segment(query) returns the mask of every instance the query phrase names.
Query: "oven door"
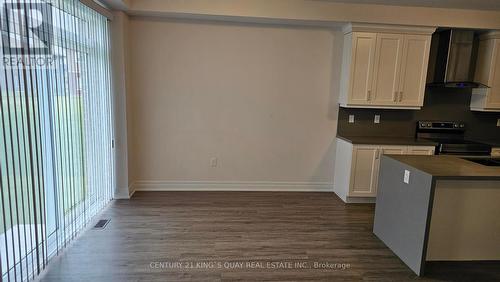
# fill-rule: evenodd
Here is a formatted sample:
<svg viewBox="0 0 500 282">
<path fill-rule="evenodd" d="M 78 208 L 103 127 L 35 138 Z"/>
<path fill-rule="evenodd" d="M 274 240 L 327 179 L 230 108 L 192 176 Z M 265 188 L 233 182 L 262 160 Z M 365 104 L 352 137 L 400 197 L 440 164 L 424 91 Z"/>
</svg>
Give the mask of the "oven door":
<svg viewBox="0 0 500 282">
<path fill-rule="evenodd" d="M 440 144 L 437 151 L 441 155 L 469 156 L 474 157 L 491 157 L 491 147 L 487 145 L 481 144 L 461 144 L 455 143 L 457 144 Z"/>
</svg>

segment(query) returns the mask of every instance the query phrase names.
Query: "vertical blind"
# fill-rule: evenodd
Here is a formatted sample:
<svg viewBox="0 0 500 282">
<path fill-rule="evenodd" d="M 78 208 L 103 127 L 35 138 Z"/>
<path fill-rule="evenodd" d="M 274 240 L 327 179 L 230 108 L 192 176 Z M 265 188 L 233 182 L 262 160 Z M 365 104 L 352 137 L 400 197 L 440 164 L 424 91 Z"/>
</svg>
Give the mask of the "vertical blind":
<svg viewBox="0 0 500 282">
<path fill-rule="evenodd" d="M 49 260 L 63 248 L 82 230 L 95 214 L 111 200 L 113 187 L 112 106 L 110 86 L 110 75 L 108 31 L 108 22 L 106 18 L 76 0 L 1 0 L 1 32 L 0 107 L 0 270 L 2 281 L 22 281 L 32 279 L 45 268 Z"/>
</svg>

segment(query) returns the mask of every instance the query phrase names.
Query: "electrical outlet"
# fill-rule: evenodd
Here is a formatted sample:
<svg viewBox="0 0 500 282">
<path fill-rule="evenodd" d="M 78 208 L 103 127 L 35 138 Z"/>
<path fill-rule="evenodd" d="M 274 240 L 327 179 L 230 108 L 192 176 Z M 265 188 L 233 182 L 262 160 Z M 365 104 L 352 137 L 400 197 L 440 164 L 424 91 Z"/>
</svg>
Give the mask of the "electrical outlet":
<svg viewBox="0 0 500 282">
<path fill-rule="evenodd" d="M 215 168 L 216 166 L 217 168 L 218 163 L 218 159 L 216 157 L 212 157 L 210 160 L 210 166 Z"/>
<path fill-rule="evenodd" d="M 353 115 L 349 115 L 349 123 L 354 123 L 355 121 L 355 116 Z"/>
<path fill-rule="evenodd" d="M 500 119 L 497 119 L 497 127 L 500 127 Z"/>
<path fill-rule="evenodd" d="M 410 171 L 406 170 L 404 172 L 404 183 L 409 184 L 410 178 Z"/>
<path fill-rule="evenodd" d="M 375 115 L 374 118 L 374 122 L 375 124 L 379 124 L 380 122 L 380 115 Z"/>
</svg>

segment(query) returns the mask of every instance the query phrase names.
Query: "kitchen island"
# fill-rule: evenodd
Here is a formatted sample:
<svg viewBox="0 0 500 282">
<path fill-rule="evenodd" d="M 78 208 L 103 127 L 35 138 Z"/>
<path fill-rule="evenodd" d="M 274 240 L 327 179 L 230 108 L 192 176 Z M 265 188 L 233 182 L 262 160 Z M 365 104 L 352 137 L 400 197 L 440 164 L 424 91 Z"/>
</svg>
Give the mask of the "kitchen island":
<svg viewBox="0 0 500 282">
<path fill-rule="evenodd" d="M 381 159 L 374 225 L 374 233 L 404 262 L 418 275 L 424 275 L 426 261 L 451 261 L 500 260 L 500 167 L 486 166 L 452 156 L 419 156 L 385 155 Z"/>
</svg>

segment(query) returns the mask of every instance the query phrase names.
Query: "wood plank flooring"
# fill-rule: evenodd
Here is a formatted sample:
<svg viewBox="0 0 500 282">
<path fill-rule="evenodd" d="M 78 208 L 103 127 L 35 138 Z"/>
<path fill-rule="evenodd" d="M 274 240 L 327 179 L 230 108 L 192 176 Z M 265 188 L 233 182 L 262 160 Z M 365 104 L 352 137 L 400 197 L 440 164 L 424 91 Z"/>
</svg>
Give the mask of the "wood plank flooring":
<svg viewBox="0 0 500 282">
<path fill-rule="evenodd" d="M 323 281 L 490 281 L 500 280 L 500 263 L 460 263 L 434 264 L 429 267 L 429 274 L 424 278 L 416 277 L 372 232 L 374 205 L 345 205 L 332 193 L 229 192 L 137 192 L 131 200 L 115 200 L 99 218 L 110 218 L 111 222 L 102 230 L 87 230 L 61 255 L 53 260 L 40 278 L 41 281 L 249 281 L 294 281 L 298 280 Z M 315 263 L 324 263 L 321 267 L 314 268 Z M 176 268 L 176 262 L 181 262 L 181 268 Z M 184 268 L 191 265 L 198 268 Z"/>
</svg>

